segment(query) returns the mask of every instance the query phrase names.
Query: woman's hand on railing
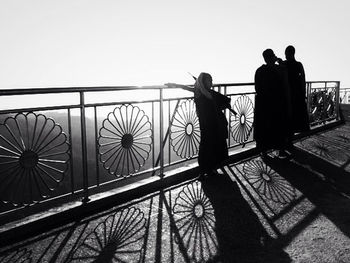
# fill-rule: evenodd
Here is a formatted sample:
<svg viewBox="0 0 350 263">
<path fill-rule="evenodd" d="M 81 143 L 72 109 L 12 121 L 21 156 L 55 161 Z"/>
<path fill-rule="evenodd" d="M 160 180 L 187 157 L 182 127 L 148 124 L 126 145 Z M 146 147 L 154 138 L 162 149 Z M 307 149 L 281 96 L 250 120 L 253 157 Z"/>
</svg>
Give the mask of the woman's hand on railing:
<svg viewBox="0 0 350 263">
<path fill-rule="evenodd" d="M 173 83 L 165 83 L 164 86 L 167 86 L 169 88 L 178 88 L 179 84 Z"/>
</svg>

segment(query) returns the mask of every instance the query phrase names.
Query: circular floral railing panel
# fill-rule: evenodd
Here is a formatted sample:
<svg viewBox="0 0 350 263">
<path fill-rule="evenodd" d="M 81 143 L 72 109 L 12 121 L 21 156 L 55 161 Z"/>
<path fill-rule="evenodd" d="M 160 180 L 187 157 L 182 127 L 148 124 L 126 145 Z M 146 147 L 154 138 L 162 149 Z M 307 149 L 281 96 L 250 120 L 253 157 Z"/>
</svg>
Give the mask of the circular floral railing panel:
<svg viewBox="0 0 350 263">
<path fill-rule="evenodd" d="M 111 215 L 104 221 L 98 224 L 94 230 L 89 234 L 73 253 L 69 262 L 139 262 L 143 245 L 145 230 L 146 220 L 143 213 L 138 209 L 131 207 Z"/>
<path fill-rule="evenodd" d="M 254 113 L 254 107 L 252 102 L 250 98 L 245 95 L 241 95 L 235 102 L 232 108 L 237 112 L 237 116 L 231 115 L 231 133 L 234 140 L 238 143 L 243 143 L 248 140 L 252 130 L 253 125 Z"/>
<path fill-rule="evenodd" d="M 171 126 L 171 132 L 170 137 L 173 148 L 177 155 L 183 158 L 190 158 L 197 154 L 199 149 L 200 137 L 200 131 L 199 120 L 196 113 L 196 109 L 195 104 L 193 100 L 186 100 L 179 105 L 176 110 Z"/>
<path fill-rule="evenodd" d="M 104 121 L 100 130 L 99 145 L 99 149 L 100 159 L 105 169 L 111 174 L 117 176 L 127 176 L 138 171 L 145 163 L 149 156 L 151 150 L 152 136 L 151 124 L 146 114 L 139 107 L 131 105 L 123 105 L 120 107 L 116 107 L 113 112 L 110 112 Z"/>
<path fill-rule="evenodd" d="M 262 161 L 257 159 L 245 163 L 243 167 L 244 176 L 249 182 L 260 194 L 268 199 L 273 201 L 277 203 L 286 204 L 295 199 L 296 191 L 294 187 L 286 180 L 282 177 L 275 171 L 268 166 Z"/>
<path fill-rule="evenodd" d="M 51 119 L 41 114 L 28 113 L 26 114 L 20 113 L 12 117 L 6 118 L 4 122 L 0 124 L 0 197 L 2 201 L 11 203 L 17 205 L 30 204 L 34 202 L 39 201 L 48 196 L 58 185 L 63 179 L 68 167 L 69 153 L 69 145 L 67 142 L 67 136 L 62 132 L 62 128 Z"/>
<path fill-rule="evenodd" d="M 195 262 L 206 262 L 217 254 L 218 244 L 214 229 L 215 227 L 215 218 L 214 209 L 209 199 L 205 194 L 200 183 L 197 181 L 185 186 L 178 195 L 175 200 L 175 204 L 173 208 L 173 212 L 175 220 L 175 223 L 179 231 L 180 236 L 190 258 Z"/>
</svg>

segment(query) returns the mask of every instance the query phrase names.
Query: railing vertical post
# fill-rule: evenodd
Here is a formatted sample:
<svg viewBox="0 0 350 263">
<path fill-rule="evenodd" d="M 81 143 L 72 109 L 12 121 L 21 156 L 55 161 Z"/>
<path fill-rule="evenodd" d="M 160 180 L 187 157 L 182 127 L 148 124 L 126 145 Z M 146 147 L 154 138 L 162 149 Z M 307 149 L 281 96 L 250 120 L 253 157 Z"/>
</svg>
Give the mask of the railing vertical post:
<svg viewBox="0 0 350 263">
<path fill-rule="evenodd" d="M 311 84 L 312 83 L 308 82 L 306 84 L 306 91 L 307 95 L 306 93 L 307 99 L 307 110 L 310 118 L 311 116 L 311 111 L 310 113 L 311 107 Z"/>
<path fill-rule="evenodd" d="M 336 84 L 336 92 L 335 97 L 336 95 L 335 99 L 336 103 L 336 116 L 337 120 L 339 120 L 340 114 L 339 115 L 340 111 L 340 104 L 339 106 L 340 102 L 340 81 L 337 81 Z"/>
<path fill-rule="evenodd" d="M 328 117 L 327 106 L 328 90 L 328 84 L 327 86 L 328 82 L 326 80 L 325 82 L 324 81 L 325 85 L 325 86 L 323 94 L 322 93 L 323 99 L 323 106 L 322 113 L 323 123 L 325 123 L 325 121 L 329 116 Z"/>
<path fill-rule="evenodd" d="M 87 151 L 86 132 L 86 128 L 85 107 L 85 103 L 84 92 L 80 90 L 80 107 L 81 127 L 81 132 L 82 152 L 82 164 L 83 168 L 82 172 L 83 178 L 83 186 L 84 196 L 82 201 L 85 203 L 89 201 L 88 183 L 87 164 Z"/>
<path fill-rule="evenodd" d="M 227 111 L 228 113 L 228 128 L 227 126 L 228 132 L 228 137 L 227 142 L 229 148 L 231 145 L 231 122 L 230 115 L 231 117 L 231 112 L 228 112 L 225 108 L 225 115 L 227 118 Z M 224 89 L 224 95 L 227 96 L 227 87 L 225 84 Z M 230 101 L 230 106 L 232 102 L 233 101 Z M 230 98 L 231 100 L 231 95 Z"/>
<path fill-rule="evenodd" d="M 159 118 L 160 126 L 160 130 L 159 134 L 160 138 L 160 176 L 163 176 L 164 168 L 164 151 L 163 132 L 164 125 L 163 120 L 163 89 L 162 86 L 159 90 L 160 94 L 160 107 L 159 105 L 160 113 Z"/>
</svg>

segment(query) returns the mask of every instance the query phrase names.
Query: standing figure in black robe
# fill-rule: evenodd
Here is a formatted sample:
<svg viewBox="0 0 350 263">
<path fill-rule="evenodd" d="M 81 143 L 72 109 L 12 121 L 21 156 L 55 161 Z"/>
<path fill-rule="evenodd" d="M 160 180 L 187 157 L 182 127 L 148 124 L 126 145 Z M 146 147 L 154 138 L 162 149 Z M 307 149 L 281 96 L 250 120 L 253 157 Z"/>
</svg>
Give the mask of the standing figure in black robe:
<svg viewBox="0 0 350 263">
<path fill-rule="evenodd" d="M 228 158 L 228 150 L 227 146 L 228 130 L 227 128 L 228 124 L 226 117 L 222 110 L 227 108 L 231 108 L 230 102 L 230 98 L 222 94 L 211 89 L 212 87 L 212 78 L 210 74 L 206 73 L 201 73 L 197 79 L 195 84 L 194 99 L 196 106 L 197 115 L 199 119 L 201 138 L 199 149 L 198 163 L 202 174 L 215 174 L 218 167 L 224 160 Z"/>
<path fill-rule="evenodd" d="M 285 53 L 286 61 L 280 61 L 280 64 L 286 67 L 287 72 L 288 76 L 289 91 L 291 99 L 291 111 L 292 115 L 291 126 L 291 134 L 308 131 L 310 129 L 309 124 L 309 116 L 307 108 L 306 97 L 306 85 L 304 68 L 301 62 L 296 61 L 295 56 L 295 48 L 290 45 L 285 49 Z"/>
<path fill-rule="evenodd" d="M 254 138 L 256 142 L 256 147 L 265 155 L 267 150 L 271 149 L 275 149 L 279 150 L 279 157 L 284 158 L 288 155 L 285 151 L 287 145 L 290 120 L 290 104 L 286 71 L 282 66 L 276 64 L 277 58 L 272 49 L 267 49 L 263 52 L 263 56 L 266 63 L 257 69 L 255 75 L 255 89 L 256 93 L 254 115 Z"/>
<path fill-rule="evenodd" d="M 217 174 L 216 170 L 223 161 L 228 158 L 228 149 L 227 145 L 228 131 L 228 123 L 225 115 L 223 111 L 227 108 L 231 110 L 230 98 L 222 94 L 211 89 L 212 87 L 212 78 L 210 74 L 206 73 L 201 73 L 197 79 L 194 88 L 188 86 L 172 83 L 165 84 L 166 86 L 176 88 L 182 88 L 186 90 L 194 92 L 194 101 L 196 106 L 196 110 L 199 121 L 201 138 L 199 147 L 198 162 L 201 175 L 210 175 Z"/>
</svg>

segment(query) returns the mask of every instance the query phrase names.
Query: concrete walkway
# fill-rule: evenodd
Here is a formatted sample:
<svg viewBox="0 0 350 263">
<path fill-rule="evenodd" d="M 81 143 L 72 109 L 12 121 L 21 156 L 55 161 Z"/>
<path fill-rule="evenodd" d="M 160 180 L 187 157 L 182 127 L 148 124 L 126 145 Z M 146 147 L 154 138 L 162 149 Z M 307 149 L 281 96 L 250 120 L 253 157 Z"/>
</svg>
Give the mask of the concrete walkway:
<svg viewBox="0 0 350 263">
<path fill-rule="evenodd" d="M 72 223 L 12 245 L 0 249 L 0 262 L 172 262 L 342 262 L 350 262 L 350 125 L 344 125 L 328 131 L 305 138 L 295 144 L 294 157 L 290 160 L 282 160 L 274 158 L 275 152 L 270 153 L 270 158 L 262 159 L 258 156 L 222 167 L 222 175 L 205 179 L 201 181 L 193 180 L 171 187 L 92 216 Z"/>
</svg>

